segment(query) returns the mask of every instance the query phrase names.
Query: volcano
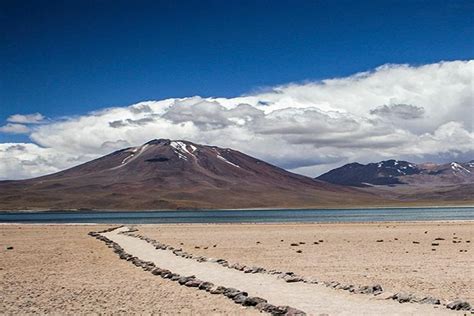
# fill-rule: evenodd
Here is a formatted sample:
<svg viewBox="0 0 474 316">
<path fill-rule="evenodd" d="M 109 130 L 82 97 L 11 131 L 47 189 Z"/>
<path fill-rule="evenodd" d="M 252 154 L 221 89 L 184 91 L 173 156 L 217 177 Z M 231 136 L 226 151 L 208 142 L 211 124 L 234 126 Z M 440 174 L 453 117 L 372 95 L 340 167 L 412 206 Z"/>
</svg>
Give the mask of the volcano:
<svg viewBox="0 0 474 316">
<path fill-rule="evenodd" d="M 232 149 L 197 144 L 181 140 L 155 139 L 140 146 L 123 149 L 89 162 L 54 174 L 26 180 L 0 182 L 0 209 L 9 210 L 63 210 L 86 209 L 115 210 L 200 209 L 230 208 L 282 208 L 335 207 L 372 204 L 377 203 L 378 199 L 375 195 L 361 190 L 328 183 L 292 173 Z"/>
</svg>

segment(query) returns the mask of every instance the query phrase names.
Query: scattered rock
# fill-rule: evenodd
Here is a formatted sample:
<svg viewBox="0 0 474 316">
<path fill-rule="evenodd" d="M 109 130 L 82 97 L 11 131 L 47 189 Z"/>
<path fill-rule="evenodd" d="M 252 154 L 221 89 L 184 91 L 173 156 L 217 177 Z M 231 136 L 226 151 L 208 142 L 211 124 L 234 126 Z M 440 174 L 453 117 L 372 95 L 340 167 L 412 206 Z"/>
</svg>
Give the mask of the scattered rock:
<svg viewBox="0 0 474 316">
<path fill-rule="evenodd" d="M 12 250 L 15 248 L 12 246 L 8 246 L 7 245 L 6 250 Z"/>
<path fill-rule="evenodd" d="M 184 284 L 184 285 L 188 287 L 199 287 L 202 282 L 203 284 L 203 282 L 197 279 L 193 279 L 188 281 Z"/>
<path fill-rule="evenodd" d="M 466 301 L 460 300 L 456 300 L 451 302 L 446 305 L 447 308 L 453 310 L 469 310 L 471 309 L 471 305 Z"/>
<path fill-rule="evenodd" d="M 399 303 L 403 303 L 410 302 L 414 300 L 414 296 L 412 294 L 401 292 L 398 293 L 390 297 L 388 297 L 398 301 Z"/>
<path fill-rule="evenodd" d="M 420 303 L 424 304 L 428 304 L 439 305 L 441 303 L 439 299 L 429 296 L 427 297 L 425 297 L 417 301 Z"/>
<path fill-rule="evenodd" d="M 295 252 L 299 253 L 302 253 L 302 250 L 298 250 Z"/>
<path fill-rule="evenodd" d="M 420 242 L 416 241 L 411 242 L 414 244 L 420 244 Z"/>
<path fill-rule="evenodd" d="M 306 313 L 302 311 L 292 307 L 286 306 L 279 306 L 280 309 L 284 310 L 284 315 L 287 316 L 301 316 L 306 315 Z"/>
<path fill-rule="evenodd" d="M 299 244 L 297 243 L 291 243 L 290 246 L 299 246 Z"/>
<path fill-rule="evenodd" d="M 383 242 L 385 240 L 381 239 L 380 240 L 376 240 L 376 242 Z"/>
<path fill-rule="evenodd" d="M 259 304 L 263 303 L 267 303 L 267 300 L 264 299 L 259 297 L 246 297 L 246 298 L 242 304 L 242 305 L 247 306 L 256 306 Z"/>
<path fill-rule="evenodd" d="M 213 283 L 209 282 L 203 282 L 197 287 L 202 290 L 210 291 L 214 285 Z"/>
<path fill-rule="evenodd" d="M 247 299 L 247 295 L 245 295 L 242 293 L 237 295 L 232 298 L 234 302 L 239 304 L 243 304 L 246 299 Z"/>
<path fill-rule="evenodd" d="M 433 240 L 438 241 L 446 240 L 444 238 L 438 237 Z"/>
<path fill-rule="evenodd" d="M 432 246 L 439 246 L 439 243 L 431 243 Z"/>
<path fill-rule="evenodd" d="M 195 276 L 182 276 L 184 277 L 180 277 L 178 280 L 178 283 L 182 285 L 183 285 L 187 282 L 195 278 Z"/>
<path fill-rule="evenodd" d="M 354 289 L 354 293 L 359 294 L 372 294 L 377 295 L 383 292 L 383 288 L 378 284 L 370 286 L 363 286 L 355 290 Z"/>
<path fill-rule="evenodd" d="M 285 281 L 289 283 L 299 282 L 303 281 L 303 278 L 300 277 L 292 274 L 283 274 L 278 277 L 281 278 Z"/>
<path fill-rule="evenodd" d="M 213 286 L 209 291 L 209 293 L 214 294 L 223 294 L 226 289 L 225 287 L 221 286 Z"/>
<path fill-rule="evenodd" d="M 226 290 L 222 293 L 226 296 L 231 299 L 240 294 L 246 295 L 247 296 L 248 294 L 244 292 L 238 290 L 234 288 L 226 288 Z"/>
</svg>

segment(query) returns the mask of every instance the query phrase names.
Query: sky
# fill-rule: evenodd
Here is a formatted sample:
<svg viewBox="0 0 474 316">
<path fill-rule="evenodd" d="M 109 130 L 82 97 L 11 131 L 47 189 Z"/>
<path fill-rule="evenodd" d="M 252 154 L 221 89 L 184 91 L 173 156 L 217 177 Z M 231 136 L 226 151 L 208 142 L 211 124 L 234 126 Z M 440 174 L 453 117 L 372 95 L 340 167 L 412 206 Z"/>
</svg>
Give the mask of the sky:
<svg viewBox="0 0 474 316">
<path fill-rule="evenodd" d="M 14 1 L 2 0 L 0 8 L 0 179 L 26 178 L 60 170 L 127 146 L 135 146 L 154 138 L 186 139 L 197 142 L 235 148 L 293 171 L 312 176 L 352 161 L 366 162 L 389 158 L 441 162 L 473 159 L 473 74 L 474 2 L 470 1 L 109 1 Z"/>
</svg>

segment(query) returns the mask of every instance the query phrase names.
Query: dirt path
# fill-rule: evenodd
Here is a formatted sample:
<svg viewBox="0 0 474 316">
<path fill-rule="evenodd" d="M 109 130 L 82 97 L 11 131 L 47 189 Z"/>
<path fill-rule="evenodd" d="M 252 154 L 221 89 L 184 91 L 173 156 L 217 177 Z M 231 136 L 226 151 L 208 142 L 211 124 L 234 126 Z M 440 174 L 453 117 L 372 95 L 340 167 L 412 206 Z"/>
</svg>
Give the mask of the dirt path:
<svg viewBox="0 0 474 316">
<path fill-rule="evenodd" d="M 301 283 L 287 283 L 273 275 L 265 274 L 246 274 L 237 270 L 229 269 L 212 262 L 201 262 L 176 256 L 170 250 L 158 250 L 146 241 L 118 233 L 128 228 L 123 228 L 102 234 L 120 245 L 126 252 L 146 261 L 151 261 L 159 267 L 181 275 L 194 275 L 201 280 L 211 282 L 217 285 L 234 288 L 248 292 L 250 296 L 256 296 L 264 298 L 270 303 L 276 305 L 288 305 L 306 312 L 310 315 L 318 315 L 324 313 L 332 315 L 455 315 L 455 313 L 440 307 L 436 308 L 432 305 L 412 304 L 403 304 L 393 301 L 382 300 L 368 295 L 356 295 L 330 289 L 321 285 Z"/>
</svg>

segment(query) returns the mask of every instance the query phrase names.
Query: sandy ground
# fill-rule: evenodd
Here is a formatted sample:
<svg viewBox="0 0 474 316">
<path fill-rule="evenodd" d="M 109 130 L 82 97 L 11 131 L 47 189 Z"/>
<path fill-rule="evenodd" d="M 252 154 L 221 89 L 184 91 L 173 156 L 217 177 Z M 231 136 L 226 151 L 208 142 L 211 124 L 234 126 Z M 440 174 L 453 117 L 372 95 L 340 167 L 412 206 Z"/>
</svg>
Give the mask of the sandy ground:
<svg viewBox="0 0 474 316">
<path fill-rule="evenodd" d="M 448 300 L 462 298 L 474 303 L 474 222 L 413 222 L 409 223 L 339 224 L 288 224 L 176 225 L 144 225 L 139 227 L 143 234 L 170 245 L 182 247 L 187 252 L 215 258 L 223 258 L 232 263 L 237 262 L 246 265 L 253 265 L 284 271 L 292 271 L 305 276 L 311 276 L 323 281 L 335 281 L 363 285 L 381 284 L 384 289 L 393 292 L 404 291 L 422 295 L 429 295 Z M 299 246 L 290 246 L 297 242 Z M 445 240 L 434 240 L 441 237 Z M 438 246 L 431 245 L 438 242 Z"/>
<path fill-rule="evenodd" d="M 412 293 L 429 294 L 445 299 L 464 298 L 474 303 L 474 261 L 472 245 L 474 237 L 474 222 L 431 223 L 339 224 L 168 225 L 139 225 L 140 232 L 162 242 L 181 247 L 186 251 L 211 257 L 221 257 L 233 262 L 295 272 L 308 276 L 315 276 L 321 280 L 333 280 L 363 285 L 379 283 L 388 291 L 404 290 Z M 101 242 L 86 235 L 89 231 L 102 229 L 96 226 L 0 225 L 0 313 L 9 314 L 44 313 L 96 313 L 109 314 L 122 312 L 126 314 L 151 313 L 178 314 L 258 314 L 254 309 L 244 309 L 225 298 L 182 286 L 154 276 L 120 259 Z M 289 244 L 305 242 L 296 247 Z M 6 250 L 6 246 L 13 246 L 14 250 Z M 435 241 L 440 246 L 430 246 Z M 437 237 L 445 240 L 433 241 Z"/>
<path fill-rule="evenodd" d="M 119 259 L 104 243 L 86 235 L 88 231 L 101 229 L 96 226 L 24 226 L 0 225 L 0 314 L 93 314 L 169 314 L 201 315 L 218 314 L 234 315 L 247 314 L 261 314 L 253 309 L 246 309 L 223 297 L 181 286 L 174 282 L 162 279 Z M 13 246 L 14 250 L 6 250 L 6 246 Z"/>
<path fill-rule="evenodd" d="M 428 304 L 400 304 L 391 300 L 384 300 L 377 297 L 365 295 L 353 295 L 347 292 L 333 290 L 319 284 L 307 284 L 300 282 L 288 283 L 272 275 L 259 273 L 255 274 L 248 274 L 237 270 L 224 267 L 216 263 L 208 262 L 198 262 L 194 260 L 180 257 L 175 255 L 169 250 L 158 250 L 151 244 L 138 238 L 120 234 L 120 231 L 127 231 L 127 228 L 121 228 L 103 235 L 122 246 L 124 251 L 145 261 L 151 261 L 161 268 L 170 270 L 183 276 L 193 275 L 198 279 L 229 288 L 234 288 L 248 292 L 248 296 L 254 296 L 265 298 L 270 304 L 291 306 L 305 312 L 309 315 L 339 315 L 343 316 L 362 315 L 434 315 L 451 315 L 452 311 Z"/>
</svg>

